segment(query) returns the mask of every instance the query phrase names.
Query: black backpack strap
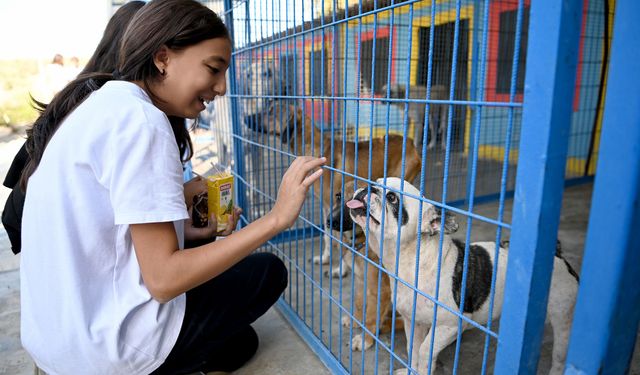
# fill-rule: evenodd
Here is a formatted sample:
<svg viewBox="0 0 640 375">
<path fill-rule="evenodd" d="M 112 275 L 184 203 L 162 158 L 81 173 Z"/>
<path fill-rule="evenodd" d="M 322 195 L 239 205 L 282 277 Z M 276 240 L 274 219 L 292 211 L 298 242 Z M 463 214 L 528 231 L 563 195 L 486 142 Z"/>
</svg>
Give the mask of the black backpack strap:
<svg viewBox="0 0 640 375">
<path fill-rule="evenodd" d="M 21 225 L 25 196 L 25 195 L 20 188 L 18 183 L 13 189 L 9 195 L 5 204 L 2 214 L 2 223 L 8 235 L 11 245 L 13 253 L 18 254 L 21 250 Z"/>
</svg>

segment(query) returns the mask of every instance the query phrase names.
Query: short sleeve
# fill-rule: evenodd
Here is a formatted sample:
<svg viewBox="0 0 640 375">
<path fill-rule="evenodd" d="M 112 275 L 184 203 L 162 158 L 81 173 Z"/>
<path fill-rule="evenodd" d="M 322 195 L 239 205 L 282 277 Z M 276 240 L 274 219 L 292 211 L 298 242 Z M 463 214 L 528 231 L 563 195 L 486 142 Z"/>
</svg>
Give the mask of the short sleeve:
<svg viewBox="0 0 640 375">
<path fill-rule="evenodd" d="M 141 223 L 164 222 L 186 219 L 188 214 L 184 200 L 182 174 L 182 165 L 180 160 L 178 147 L 166 117 L 156 116 L 156 120 L 129 124 L 114 132 L 110 138 L 108 169 L 109 177 L 107 181 L 116 225 Z"/>
</svg>

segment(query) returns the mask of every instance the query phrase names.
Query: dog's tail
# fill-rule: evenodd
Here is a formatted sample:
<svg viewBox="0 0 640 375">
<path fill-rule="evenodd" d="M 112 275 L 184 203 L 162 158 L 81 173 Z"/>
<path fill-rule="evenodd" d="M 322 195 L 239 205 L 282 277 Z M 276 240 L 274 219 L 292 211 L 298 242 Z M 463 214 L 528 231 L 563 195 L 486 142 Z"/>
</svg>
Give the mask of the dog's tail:
<svg viewBox="0 0 640 375">
<path fill-rule="evenodd" d="M 578 274 L 565 257 L 563 256 L 561 243 L 560 240 L 557 240 L 556 245 L 556 249 L 555 256 L 562 260 L 565 264 L 567 267 L 570 274 L 575 277 L 575 278 L 579 283 L 579 276 Z M 508 240 L 502 240 L 500 243 L 500 247 L 505 248 L 503 249 L 508 249 L 510 245 L 510 241 Z"/>
</svg>

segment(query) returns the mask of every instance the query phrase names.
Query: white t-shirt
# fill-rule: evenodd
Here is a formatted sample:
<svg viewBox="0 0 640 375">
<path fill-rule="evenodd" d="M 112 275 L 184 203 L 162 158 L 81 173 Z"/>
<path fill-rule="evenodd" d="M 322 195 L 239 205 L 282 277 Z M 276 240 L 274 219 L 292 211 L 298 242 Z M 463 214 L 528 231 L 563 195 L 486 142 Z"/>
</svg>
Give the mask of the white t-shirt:
<svg viewBox="0 0 640 375">
<path fill-rule="evenodd" d="M 23 345 L 41 369 L 50 374 L 148 374 L 161 365 L 173 347 L 180 331 L 185 309 L 185 295 L 180 295 L 164 305 L 154 300 L 144 284 L 133 246 L 129 224 L 174 221 L 181 244 L 183 220 L 188 217 L 183 195 L 182 170 L 178 147 L 167 117 L 153 105 L 144 91 L 134 84 L 120 81 L 110 81 L 91 95 L 66 118 L 48 144 L 41 162 L 29 181 L 24 208 L 21 265 L 21 335 Z"/>
</svg>

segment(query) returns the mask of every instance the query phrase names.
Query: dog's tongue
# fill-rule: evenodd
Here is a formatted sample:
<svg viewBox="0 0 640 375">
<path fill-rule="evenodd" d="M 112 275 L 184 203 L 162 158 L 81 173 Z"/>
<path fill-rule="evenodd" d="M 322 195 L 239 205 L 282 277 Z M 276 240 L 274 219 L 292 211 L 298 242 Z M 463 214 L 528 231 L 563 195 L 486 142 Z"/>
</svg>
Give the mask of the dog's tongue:
<svg viewBox="0 0 640 375">
<path fill-rule="evenodd" d="M 351 200 L 346 203 L 347 207 L 351 209 L 355 209 L 359 208 L 364 207 L 364 205 L 362 201 L 354 199 L 355 200 Z"/>
</svg>

